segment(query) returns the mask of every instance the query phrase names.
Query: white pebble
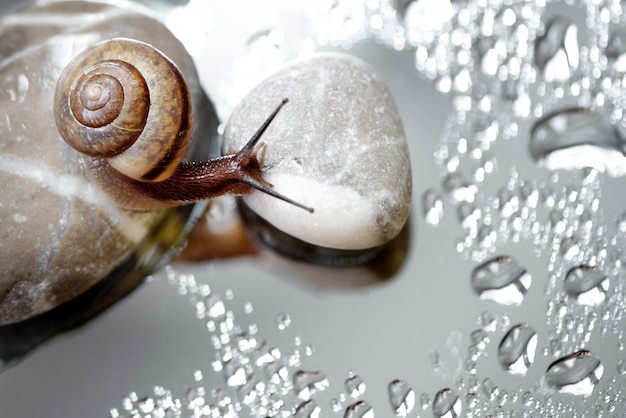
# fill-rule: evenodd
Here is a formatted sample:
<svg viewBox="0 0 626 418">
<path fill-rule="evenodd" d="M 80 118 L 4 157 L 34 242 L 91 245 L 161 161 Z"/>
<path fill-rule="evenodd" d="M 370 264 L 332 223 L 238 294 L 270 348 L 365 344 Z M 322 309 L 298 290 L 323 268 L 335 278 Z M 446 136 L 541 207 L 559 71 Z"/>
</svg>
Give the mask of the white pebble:
<svg viewBox="0 0 626 418">
<path fill-rule="evenodd" d="M 265 179 L 274 185 L 276 191 L 316 210 L 313 214 L 257 191 L 244 198 L 245 203 L 254 211 L 277 228 L 299 239 L 320 246 L 341 249 L 364 249 L 379 246 L 395 237 L 403 227 L 408 217 L 411 197 L 411 170 L 404 130 L 394 101 L 389 91 L 369 65 L 346 54 L 321 54 L 285 67 L 256 86 L 237 106 L 225 127 L 223 148 L 226 155 L 241 148 L 283 98 L 290 99 L 265 133 L 262 140 L 266 145 L 260 156 Z"/>
</svg>

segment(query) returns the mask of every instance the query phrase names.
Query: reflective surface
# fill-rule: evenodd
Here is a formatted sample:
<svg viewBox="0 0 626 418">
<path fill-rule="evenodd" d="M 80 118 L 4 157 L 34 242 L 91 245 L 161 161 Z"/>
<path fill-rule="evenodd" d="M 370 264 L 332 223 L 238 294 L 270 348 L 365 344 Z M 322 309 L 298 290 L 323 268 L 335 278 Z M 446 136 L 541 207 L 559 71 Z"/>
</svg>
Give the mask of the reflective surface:
<svg viewBox="0 0 626 418">
<path fill-rule="evenodd" d="M 367 270 L 324 267 L 290 261 L 270 251 L 221 261 L 179 262 L 154 275 L 149 282 L 79 330 L 58 336 L 0 376 L 0 405 L 10 416 L 128 416 L 181 410 L 183 416 L 323 416 L 336 417 L 409 416 L 621 416 L 626 394 L 626 357 L 623 330 L 626 223 L 619 159 L 623 88 L 619 31 L 626 21 L 620 1 L 583 2 L 467 1 L 431 9 L 427 0 L 408 2 L 322 2 L 249 2 L 244 9 L 232 10 L 218 2 L 160 3 L 155 9 L 173 23 L 187 12 L 196 16 L 177 33 L 185 41 L 184 29 L 195 31 L 188 44 L 196 59 L 201 78 L 222 119 L 256 82 L 293 56 L 342 46 L 374 66 L 393 93 L 407 132 L 413 172 L 413 202 L 407 255 L 397 272 L 385 280 L 360 280 Z M 602 150 L 572 164 L 546 164 L 548 156 L 572 143 L 590 143 L 586 136 L 591 131 L 613 135 L 588 145 Z M 472 279 L 476 272 L 492 289 L 511 288 L 521 295 L 510 304 L 480 296 Z M 535 158 L 532 133 L 558 136 Z M 602 112 L 592 126 L 586 113 L 570 113 L 573 107 Z M 548 127 L 548 116 L 561 113 L 561 125 Z M 562 137 L 578 126 L 583 128 L 573 140 Z M 501 263 L 483 269 L 493 259 Z"/>
</svg>

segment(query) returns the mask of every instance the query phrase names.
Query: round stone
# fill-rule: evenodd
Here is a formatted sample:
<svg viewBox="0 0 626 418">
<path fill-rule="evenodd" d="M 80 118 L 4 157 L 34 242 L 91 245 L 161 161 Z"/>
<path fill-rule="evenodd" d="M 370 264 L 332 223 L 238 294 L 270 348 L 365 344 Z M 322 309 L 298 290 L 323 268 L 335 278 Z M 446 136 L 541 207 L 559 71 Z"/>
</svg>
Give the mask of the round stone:
<svg viewBox="0 0 626 418">
<path fill-rule="evenodd" d="M 262 136 L 264 146 L 259 153 L 264 179 L 271 183 L 277 192 L 314 209 L 312 213 L 257 191 L 243 198 L 248 207 L 278 229 L 301 240 L 318 246 L 346 250 L 357 250 L 377 247 L 391 240 L 400 232 L 408 217 L 411 198 L 411 175 L 409 154 L 402 123 L 392 95 L 380 78 L 368 64 L 345 54 L 321 54 L 291 63 L 256 86 L 235 108 L 225 128 L 223 150 L 224 154 L 236 153 L 257 130 L 272 111 L 285 97 L 289 100 Z"/>
<path fill-rule="evenodd" d="M 205 96 L 201 89 L 193 62 L 182 45 L 162 23 L 136 12 L 105 4 L 91 2 L 69 1 L 36 6 L 8 16 L 0 21 L 0 38 L 7 39 L 0 44 L 0 106 L 3 115 L 0 124 L 0 183 L 2 187 L 0 198 L 0 325 L 21 321 L 48 311 L 83 294 L 111 275 L 121 276 L 131 265 L 148 266 L 157 262 L 160 250 L 142 260 L 140 255 L 163 237 L 156 232 L 165 225 L 173 229 L 167 234 L 174 236 L 179 227 L 165 221 L 177 218 L 169 211 L 136 212 L 120 209 L 105 191 L 107 182 L 104 162 L 83 156 L 63 141 L 56 127 L 52 107 L 55 86 L 61 71 L 76 54 L 93 43 L 118 36 L 141 40 L 153 44 L 177 63 L 186 76 L 198 110 L 202 112 Z M 195 120 L 203 122 L 197 137 L 210 137 L 207 119 L 202 113 Z M 65 22 L 86 22 L 78 28 L 65 25 Z M 168 248 L 162 242 L 158 248 Z"/>
</svg>

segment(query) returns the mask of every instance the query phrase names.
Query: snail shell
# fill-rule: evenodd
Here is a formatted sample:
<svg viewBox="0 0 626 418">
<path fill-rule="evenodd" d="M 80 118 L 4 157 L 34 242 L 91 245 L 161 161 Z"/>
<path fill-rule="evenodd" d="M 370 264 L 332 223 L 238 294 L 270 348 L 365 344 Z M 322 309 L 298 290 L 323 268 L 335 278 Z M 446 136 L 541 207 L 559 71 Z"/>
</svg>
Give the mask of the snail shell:
<svg viewBox="0 0 626 418">
<path fill-rule="evenodd" d="M 131 39 L 119 38 L 102 41 L 88 48 L 73 59 L 60 76 L 55 93 L 55 120 L 61 136 L 75 149 L 89 156 L 107 158 L 110 165 L 118 171 L 133 179 L 141 181 L 160 181 L 171 176 L 175 172 L 183 158 L 191 137 L 192 116 L 189 90 L 181 73 L 173 62 L 157 49 L 143 42 Z"/>
</svg>

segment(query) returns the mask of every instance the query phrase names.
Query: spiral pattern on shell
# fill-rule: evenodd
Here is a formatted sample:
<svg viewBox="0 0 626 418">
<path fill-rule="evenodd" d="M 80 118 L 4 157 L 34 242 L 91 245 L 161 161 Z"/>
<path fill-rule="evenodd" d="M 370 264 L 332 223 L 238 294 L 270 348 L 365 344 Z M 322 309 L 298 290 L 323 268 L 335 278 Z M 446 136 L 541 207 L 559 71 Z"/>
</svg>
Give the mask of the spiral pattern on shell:
<svg viewBox="0 0 626 418">
<path fill-rule="evenodd" d="M 115 38 L 94 44 L 75 57 L 62 72 L 55 91 L 54 108 L 56 125 L 63 139 L 75 149 L 89 156 L 106 159 L 114 168 L 130 178 L 141 181 L 160 181 L 171 176 L 177 169 L 184 156 L 191 137 L 192 116 L 189 90 L 180 71 L 173 62 L 153 46 L 133 39 Z"/>
</svg>

